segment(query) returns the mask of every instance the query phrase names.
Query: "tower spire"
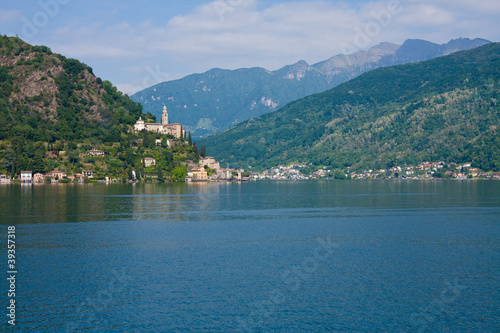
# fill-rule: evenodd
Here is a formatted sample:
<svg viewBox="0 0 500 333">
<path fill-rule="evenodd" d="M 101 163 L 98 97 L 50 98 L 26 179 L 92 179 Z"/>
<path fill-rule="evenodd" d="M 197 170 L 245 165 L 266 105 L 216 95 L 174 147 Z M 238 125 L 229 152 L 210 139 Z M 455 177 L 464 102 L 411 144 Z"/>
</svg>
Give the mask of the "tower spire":
<svg viewBox="0 0 500 333">
<path fill-rule="evenodd" d="M 162 115 L 162 125 L 168 125 L 169 121 L 168 123 L 168 112 L 166 107 L 164 104 Z"/>
</svg>

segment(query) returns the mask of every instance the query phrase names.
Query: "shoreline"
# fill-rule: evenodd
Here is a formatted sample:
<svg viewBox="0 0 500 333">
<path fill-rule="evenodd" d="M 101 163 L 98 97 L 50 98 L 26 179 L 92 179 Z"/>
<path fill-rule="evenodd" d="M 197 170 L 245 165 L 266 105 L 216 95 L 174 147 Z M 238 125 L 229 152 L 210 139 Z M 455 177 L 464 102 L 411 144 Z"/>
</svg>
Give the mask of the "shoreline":
<svg viewBox="0 0 500 333">
<path fill-rule="evenodd" d="M 464 182 L 479 181 L 499 181 L 500 179 L 471 178 L 463 179 L 452 178 L 448 179 L 442 178 L 405 178 L 407 179 L 398 178 L 380 179 L 373 178 L 369 179 L 297 179 L 299 180 L 291 179 L 261 179 L 242 181 L 216 180 L 204 180 L 184 182 L 169 182 L 147 181 L 129 182 L 131 181 L 123 182 L 93 182 L 85 183 L 81 182 L 45 183 L 23 182 L 18 181 L 6 182 L 0 183 L 0 186 L 7 185 L 21 185 L 25 186 L 30 185 L 38 186 L 47 185 L 105 185 L 127 184 L 131 185 L 144 184 L 202 184 L 213 184 L 217 183 L 236 184 L 255 182 L 315 182 L 319 181 L 338 182 L 348 182 L 353 181 L 357 182 L 368 181 L 397 181 L 401 182 L 414 181 L 454 181 L 452 182 L 460 181 Z"/>
</svg>

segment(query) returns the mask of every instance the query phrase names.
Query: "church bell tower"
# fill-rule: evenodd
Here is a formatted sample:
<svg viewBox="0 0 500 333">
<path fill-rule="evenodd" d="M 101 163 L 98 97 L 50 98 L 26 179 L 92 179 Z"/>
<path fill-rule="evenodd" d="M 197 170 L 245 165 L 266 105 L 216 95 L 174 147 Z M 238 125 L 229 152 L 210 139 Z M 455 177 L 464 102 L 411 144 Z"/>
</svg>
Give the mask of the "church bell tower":
<svg viewBox="0 0 500 333">
<path fill-rule="evenodd" d="M 162 125 L 167 125 L 169 124 L 168 119 L 168 114 L 166 106 L 163 107 L 162 118 Z"/>
</svg>

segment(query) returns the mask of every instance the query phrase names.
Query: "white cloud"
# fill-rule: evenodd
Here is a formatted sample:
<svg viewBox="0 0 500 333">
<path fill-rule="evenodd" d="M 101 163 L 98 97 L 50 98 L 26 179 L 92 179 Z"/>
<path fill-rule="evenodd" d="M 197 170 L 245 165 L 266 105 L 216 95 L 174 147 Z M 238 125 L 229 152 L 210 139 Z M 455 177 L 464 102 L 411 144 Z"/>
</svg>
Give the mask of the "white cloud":
<svg viewBox="0 0 500 333">
<path fill-rule="evenodd" d="M 209 62 L 216 66 L 222 64 L 228 64 L 227 59 L 231 60 L 231 67 L 246 66 L 258 66 L 275 67 L 284 65 L 288 62 L 303 59 L 330 57 L 340 51 L 339 43 L 349 41 L 355 24 L 361 25 L 361 21 L 355 10 L 346 5 L 338 5 L 322 1 L 285 3 L 272 6 L 260 11 L 256 8 L 254 1 L 249 1 L 245 7 L 235 7 L 233 11 L 225 13 L 223 19 L 215 16 L 209 5 L 203 6 L 190 15 L 176 18 L 169 22 L 167 29 L 168 43 L 164 45 L 163 50 L 176 55 L 178 60 L 192 62 L 200 61 Z"/>
<path fill-rule="evenodd" d="M 236 6 L 224 13 L 223 19 L 214 14 L 213 3 L 200 7 L 189 15 L 173 18 L 163 32 L 166 42 L 158 49 L 172 55 L 177 61 L 202 64 L 212 67 L 222 66 L 231 68 L 255 66 L 261 66 L 271 69 L 302 59 L 312 62 L 319 61 L 344 51 L 343 45 L 348 44 L 357 48 L 366 48 L 383 41 L 402 42 L 408 38 L 420 38 L 438 42 L 444 42 L 457 37 L 477 37 L 486 30 L 480 27 L 492 29 L 496 26 L 496 16 L 489 11 L 498 7 L 493 1 L 482 1 L 478 4 L 470 0 L 459 0 L 455 2 L 448 0 L 426 1 L 382 0 L 366 3 L 357 7 L 344 3 L 335 3 L 324 1 L 307 1 L 282 3 L 259 10 L 255 0 L 248 0 L 241 6 Z M 377 19 L 383 16 L 389 12 L 388 24 L 382 24 Z M 467 20 L 470 11 L 482 14 Z M 360 34 L 367 36 L 361 44 Z M 468 22 L 467 26 L 462 22 Z"/>
<path fill-rule="evenodd" d="M 421 3 L 426 4 L 433 4 L 437 6 L 441 6 L 447 8 L 451 10 L 457 10 L 461 12 L 465 15 L 469 15 L 472 13 L 479 13 L 490 16 L 491 15 L 498 15 L 500 12 L 500 2 L 496 0 L 436 0 L 431 2 L 427 0 L 409 0 L 410 2 L 418 4 Z"/>
<path fill-rule="evenodd" d="M 405 12 L 400 18 L 400 22 L 404 22 L 405 26 L 412 26 L 417 28 L 422 27 L 438 27 L 453 24 L 455 20 L 453 14 L 447 10 L 436 6 L 431 4 L 424 4 L 420 5 L 414 5 L 408 8 Z"/>
<path fill-rule="evenodd" d="M 120 73 L 122 83 L 124 75 L 130 75 L 129 82 L 139 82 L 135 85 L 121 86 L 130 93 L 133 86 L 142 87 L 148 72 L 139 68 L 161 65 L 164 72 L 179 73 L 183 70 L 189 73 L 200 72 L 216 67 L 232 69 L 236 68 L 258 66 L 270 69 L 275 69 L 302 59 L 312 63 L 326 59 L 334 55 L 372 46 L 384 41 L 400 43 L 409 38 L 419 38 L 442 43 L 458 37 L 480 37 L 498 41 L 497 19 L 500 12 L 500 1 L 454 0 L 381 0 L 354 5 L 345 2 L 317 1 L 285 2 L 265 7 L 257 0 L 213 1 L 198 7 L 190 13 L 172 18 L 167 22 L 148 21 L 138 24 L 101 21 L 95 22 L 78 21 L 54 34 L 55 45 L 50 44 L 54 50 L 76 58 L 109 59 L 120 59 L 115 66 L 120 66 L 126 60 L 138 68 L 138 74 L 116 67 L 115 71 Z"/>
</svg>

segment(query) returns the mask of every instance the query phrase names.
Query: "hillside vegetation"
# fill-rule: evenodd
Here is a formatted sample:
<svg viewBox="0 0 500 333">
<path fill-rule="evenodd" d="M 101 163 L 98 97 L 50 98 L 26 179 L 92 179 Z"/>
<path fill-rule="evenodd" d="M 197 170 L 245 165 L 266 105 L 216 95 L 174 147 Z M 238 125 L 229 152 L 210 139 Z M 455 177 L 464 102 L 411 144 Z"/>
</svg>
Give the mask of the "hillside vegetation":
<svg viewBox="0 0 500 333">
<path fill-rule="evenodd" d="M 0 37 L 0 139 L 10 138 L 22 135 L 27 139 L 35 141 L 76 140 L 96 137 L 109 141 L 117 141 L 120 133 L 128 131 L 126 125 L 133 125 L 142 112 L 142 106 L 121 93 L 108 81 L 104 81 L 94 76 L 91 68 L 75 59 L 70 59 L 54 53 L 47 47 L 30 45 L 17 38 Z"/>
<path fill-rule="evenodd" d="M 108 81 L 95 77 L 90 67 L 75 59 L 70 59 L 55 53 L 45 46 L 32 46 L 17 38 L 0 36 L 0 173 L 8 173 L 14 178 L 23 170 L 46 173 L 56 170 L 70 174 L 81 173 L 82 169 L 94 171 L 95 178 L 131 179 L 134 170 L 138 178 L 153 175 L 161 179 L 183 179 L 185 168 L 182 163 L 187 160 L 196 160 L 199 155 L 196 147 L 171 136 L 147 133 L 133 133 L 132 126 L 141 115 L 151 121 L 157 120 L 152 114 L 142 115 L 142 106 L 120 92 Z M 144 157 L 156 157 L 156 166 L 145 169 L 142 161 Z M 95 157 L 88 154 L 93 148 L 104 152 L 104 156 Z M 182 171 L 174 177 L 174 169 Z M 156 139 L 161 140 L 161 144 L 156 144 Z"/>
<path fill-rule="evenodd" d="M 326 92 L 310 96 L 289 104 L 277 111 L 243 123 L 201 141 L 207 148 L 208 153 L 226 163 L 252 167 L 257 170 L 288 163 L 307 163 L 335 168 L 383 168 L 395 165 L 414 165 L 424 161 L 444 161 L 450 163 L 472 162 L 474 166 L 486 171 L 500 169 L 500 138 L 498 134 L 500 123 L 500 43 L 493 43 L 471 50 L 465 51 L 419 63 L 376 69 Z"/>
</svg>

